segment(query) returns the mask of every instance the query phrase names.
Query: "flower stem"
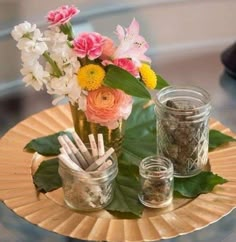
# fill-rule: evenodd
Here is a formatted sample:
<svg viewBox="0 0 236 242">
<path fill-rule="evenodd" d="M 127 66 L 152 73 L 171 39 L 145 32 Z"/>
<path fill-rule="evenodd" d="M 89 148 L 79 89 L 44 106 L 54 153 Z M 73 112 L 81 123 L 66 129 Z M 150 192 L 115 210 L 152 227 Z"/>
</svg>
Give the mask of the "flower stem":
<svg viewBox="0 0 236 242">
<path fill-rule="evenodd" d="M 43 55 L 46 60 L 47 61 L 48 61 L 51 66 L 53 70 L 53 75 L 57 77 L 59 77 L 63 75 L 62 71 L 60 69 L 55 61 L 50 57 L 49 52 L 44 52 Z"/>
<path fill-rule="evenodd" d="M 68 36 L 68 40 L 71 41 L 73 40 L 74 36 L 71 23 L 69 21 L 68 23 L 60 25 L 60 30 L 65 34 Z"/>
</svg>

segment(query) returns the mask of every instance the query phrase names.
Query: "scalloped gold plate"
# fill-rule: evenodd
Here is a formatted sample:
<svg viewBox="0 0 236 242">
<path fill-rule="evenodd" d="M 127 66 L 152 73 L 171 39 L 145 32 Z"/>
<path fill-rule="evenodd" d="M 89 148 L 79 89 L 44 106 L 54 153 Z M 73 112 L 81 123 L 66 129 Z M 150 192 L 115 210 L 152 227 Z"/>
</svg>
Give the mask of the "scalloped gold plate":
<svg viewBox="0 0 236 242">
<path fill-rule="evenodd" d="M 64 205 L 62 191 L 61 189 L 45 194 L 38 194 L 34 186 L 32 178 L 32 174 L 35 170 L 42 159 L 39 155 L 35 154 L 32 162 L 32 154 L 23 151 L 24 146 L 31 140 L 38 137 L 54 133 L 72 126 L 71 114 L 68 105 L 62 105 L 44 111 L 34 115 L 23 121 L 10 130 L 0 141 L 0 199 L 11 209 L 17 214 L 34 224 L 46 229 L 63 235 L 80 239 L 91 240 L 122 241 L 150 241 L 171 238 L 180 235 L 186 234 L 204 227 L 218 220 L 233 210 L 236 206 L 236 143 L 231 143 L 215 150 L 209 154 L 211 170 L 229 180 L 226 184 L 218 186 L 210 193 L 201 195 L 194 199 L 174 199 L 173 204 L 169 207 L 165 209 L 145 209 L 141 219 L 117 219 L 105 210 L 89 213 L 82 213 L 71 210 Z M 209 127 L 219 130 L 224 133 L 235 137 L 234 133 L 217 121 L 212 120 Z"/>
</svg>

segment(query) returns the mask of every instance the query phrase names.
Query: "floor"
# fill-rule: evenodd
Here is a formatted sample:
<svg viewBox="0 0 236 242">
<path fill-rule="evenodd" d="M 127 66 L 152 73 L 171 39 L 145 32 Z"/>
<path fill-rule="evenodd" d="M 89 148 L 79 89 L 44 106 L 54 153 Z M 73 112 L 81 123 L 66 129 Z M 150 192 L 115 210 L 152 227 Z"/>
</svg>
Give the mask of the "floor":
<svg viewBox="0 0 236 242">
<path fill-rule="evenodd" d="M 198 51 L 186 51 L 180 55 L 175 55 L 163 54 L 154 60 L 156 70 L 173 85 L 197 85 L 209 91 L 212 99 L 212 117 L 216 118 L 236 132 L 236 116 L 235 112 L 236 104 L 236 81 L 226 74 L 220 60 L 220 54 L 224 48 L 215 48 L 217 49 Z M 81 241 L 75 240 L 52 233 L 37 227 L 20 218 L 11 211 L 2 203 L 0 203 L 0 242 L 48 242 L 55 241 L 59 242 L 66 241 Z M 0 129 L 0 134 L 4 134 L 9 128 L 13 127 L 16 123 L 32 114 L 51 106 L 51 99 L 43 93 L 28 92 L 4 101 L 0 100 L 0 118 L 1 122 Z M 217 222 L 199 231 L 194 232 L 190 234 L 172 239 L 166 240 L 166 242 L 198 242 L 202 241 L 213 242 L 231 242 L 235 241 L 236 235 L 236 211 L 234 211 Z M 10 106 L 13 111 L 9 112 Z"/>
</svg>

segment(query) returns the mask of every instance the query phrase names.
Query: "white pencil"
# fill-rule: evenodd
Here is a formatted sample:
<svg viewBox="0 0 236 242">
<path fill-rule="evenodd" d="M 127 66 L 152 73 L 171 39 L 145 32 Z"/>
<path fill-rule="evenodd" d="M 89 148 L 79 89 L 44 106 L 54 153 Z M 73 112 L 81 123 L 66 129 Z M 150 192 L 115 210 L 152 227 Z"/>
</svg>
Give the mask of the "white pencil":
<svg viewBox="0 0 236 242">
<path fill-rule="evenodd" d="M 59 147 L 61 148 L 59 149 L 61 154 L 67 154 L 64 148 L 63 147 Z"/>
<path fill-rule="evenodd" d="M 114 151 L 114 149 L 113 148 L 109 148 L 105 153 L 103 156 L 98 159 L 85 170 L 88 171 L 93 171 L 95 170 L 105 162 L 111 155 Z"/>
<path fill-rule="evenodd" d="M 59 142 L 64 149 L 65 151 L 68 155 L 72 161 L 79 165 L 81 164 L 79 162 L 73 153 L 69 146 L 64 139 L 63 136 L 59 136 L 58 139 Z"/>
<path fill-rule="evenodd" d="M 89 165 L 88 163 L 77 148 L 69 138 L 67 135 L 63 135 L 65 141 L 68 145 L 74 154 L 80 164 L 80 166 L 84 169 L 86 169 Z"/>
<path fill-rule="evenodd" d="M 94 161 L 98 158 L 98 148 L 93 134 L 90 134 L 88 135 L 89 139 L 91 148 L 92 154 Z"/>
<path fill-rule="evenodd" d="M 101 171 L 105 170 L 112 165 L 112 160 L 110 159 L 108 160 L 101 165 L 101 166 L 97 168 L 97 171 Z"/>
<path fill-rule="evenodd" d="M 83 171 L 80 167 L 73 162 L 66 154 L 59 154 L 58 157 L 63 164 L 69 168 L 73 170 L 79 171 Z"/>
<path fill-rule="evenodd" d="M 98 135 L 98 156 L 101 157 L 103 156 L 105 152 L 104 143 L 103 135 L 100 133 Z"/>
<path fill-rule="evenodd" d="M 74 132 L 76 131 L 72 132 L 72 135 L 76 143 L 76 144 L 83 156 L 86 160 L 89 165 L 91 165 L 93 162 L 93 158 L 89 152 L 87 148 L 76 132 Z"/>
</svg>

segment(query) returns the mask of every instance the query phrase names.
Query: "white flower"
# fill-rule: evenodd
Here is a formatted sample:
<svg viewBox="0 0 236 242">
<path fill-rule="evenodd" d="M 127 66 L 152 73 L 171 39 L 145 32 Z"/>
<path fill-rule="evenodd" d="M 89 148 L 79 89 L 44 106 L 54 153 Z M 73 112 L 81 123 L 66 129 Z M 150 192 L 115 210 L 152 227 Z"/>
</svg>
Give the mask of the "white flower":
<svg viewBox="0 0 236 242">
<path fill-rule="evenodd" d="M 66 96 L 64 95 L 68 94 L 68 78 L 65 76 L 63 76 L 58 78 L 56 77 L 51 78 L 49 82 L 48 82 L 46 86 L 48 90 L 48 93 L 53 94 L 62 95 Z"/>
<path fill-rule="evenodd" d="M 11 34 L 12 34 L 12 37 L 17 41 L 19 41 L 24 35 L 29 34 L 35 31 L 36 27 L 36 26 L 34 23 L 33 25 L 30 23 L 26 21 L 25 22 L 18 25 L 14 27 L 14 28 Z"/>
<path fill-rule="evenodd" d="M 33 65 L 37 62 L 38 62 L 38 60 L 40 56 L 37 54 L 33 54 L 29 52 L 23 51 L 22 51 L 21 55 L 21 59 L 24 64 L 24 66 L 28 66 Z"/>
<path fill-rule="evenodd" d="M 87 107 L 87 92 L 85 91 L 81 91 L 81 94 L 77 102 L 78 102 L 78 109 L 83 110 L 81 111 L 86 111 Z"/>
<path fill-rule="evenodd" d="M 77 73 L 80 67 L 81 66 L 79 61 L 78 60 L 76 54 L 72 50 L 71 48 L 69 52 L 68 50 L 68 54 L 67 61 L 66 60 L 65 65 L 71 64 L 70 65 L 73 70 L 73 71 Z"/>
<path fill-rule="evenodd" d="M 41 32 L 37 27 L 34 32 L 32 34 L 31 38 L 35 41 L 46 41 L 46 38 L 44 38 L 42 33 Z"/>
<path fill-rule="evenodd" d="M 23 67 L 21 70 L 22 75 L 24 76 L 23 80 L 27 86 L 31 85 L 37 91 L 42 89 L 45 84 L 48 93 L 56 96 L 52 103 L 55 104 L 64 98 L 68 98 L 71 103 L 78 103 L 82 108 L 86 108 L 84 95 L 81 99 L 81 89 L 77 81 L 77 73 L 81 63 L 78 60 L 76 55 L 70 45 L 67 35 L 61 32 L 60 28 L 56 27 L 51 27 L 42 34 L 39 29 L 27 22 L 25 22 L 15 27 L 12 33 L 13 38 L 18 41 L 17 46 L 21 51 L 21 58 L 23 63 Z M 45 71 L 42 65 L 40 65 L 39 60 L 46 53 L 45 60 Z"/>
<path fill-rule="evenodd" d="M 49 30 L 46 30 L 44 33 L 44 37 L 45 35 L 46 39 L 50 44 L 50 48 L 53 49 L 58 45 L 62 44 L 67 43 L 68 36 L 61 32 L 59 32 L 58 28 L 53 28 Z"/>
<path fill-rule="evenodd" d="M 81 89 L 79 85 L 78 86 L 77 78 L 75 75 L 70 81 L 70 92 L 68 93 L 68 97 L 70 101 L 70 102 L 75 103 L 79 101 L 81 96 Z"/>
<path fill-rule="evenodd" d="M 76 56 L 70 56 L 72 57 L 68 57 L 68 59 L 65 59 L 65 61 L 63 65 L 62 66 L 63 70 L 65 74 L 72 77 L 73 75 L 77 75 L 77 73 L 80 67 L 80 62 L 78 61 Z"/>
<path fill-rule="evenodd" d="M 31 86 L 37 91 L 41 90 L 43 88 L 43 84 L 47 82 L 47 78 L 49 77 L 49 73 L 45 71 L 44 70 L 42 66 L 37 61 L 34 65 L 28 66 L 23 66 L 22 70 L 21 68 L 21 73 L 24 77 L 22 81 L 26 83 L 26 86 Z"/>
<path fill-rule="evenodd" d="M 20 39 L 17 45 L 17 46 L 20 50 L 25 51 L 30 53 L 35 54 L 39 56 L 43 54 L 48 48 L 45 42 L 40 42 L 32 40 L 26 39 L 28 38 L 22 38 L 24 39 Z"/>
<path fill-rule="evenodd" d="M 67 35 L 63 34 L 65 33 L 57 32 L 57 30 L 52 29 L 44 32 L 49 50 L 52 57 L 53 55 L 56 56 L 51 58 L 56 59 L 62 59 L 62 60 L 68 57 L 69 55 L 68 51 L 69 53 L 71 50 L 71 49 L 68 45 Z"/>
<path fill-rule="evenodd" d="M 32 25 L 27 22 L 25 22 L 21 24 L 17 26 L 16 25 L 12 32 L 12 36 L 18 41 L 17 45 L 18 49 L 22 50 L 21 57 L 24 64 L 25 65 L 33 65 L 40 57 L 44 52 L 48 50 L 48 48 L 46 42 L 44 42 L 45 38 L 43 38 L 43 34 L 41 33 L 39 29 L 36 28 L 36 25 Z"/>
<path fill-rule="evenodd" d="M 52 36 L 46 39 L 51 41 L 47 41 L 47 43 L 51 58 L 55 61 L 56 61 L 58 65 L 62 70 L 65 66 L 69 65 L 72 65 L 75 71 L 77 71 L 79 66 L 79 62 L 75 53 L 71 47 L 69 47 L 68 43 L 67 36 L 62 33 L 58 33 L 47 31 L 46 34 L 47 38 L 48 36 Z"/>
<path fill-rule="evenodd" d="M 50 94 L 56 94 L 57 96 L 55 100 L 54 99 L 53 104 L 55 104 L 62 99 L 66 97 L 70 98 L 69 99 L 72 103 L 77 102 L 79 98 L 81 93 L 81 89 L 77 83 L 75 74 L 71 77 L 67 75 L 57 78 L 55 77 L 50 80 L 46 85 L 47 89 L 47 92 Z"/>
<path fill-rule="evenodd" d="M 59 28 L 57 27 L 53 27 L 46 31 L 45 30 L 44 35 L 46 39 L 48 48 L 48 52 L 50 53 L 50 57 L 56 62 L 59 69 L 69 78 L 73 78 L 73 76 L 78 70 L 80 66 L 80 62 L 78 60 L 76 55 L 73 50 L 69 45 L 68 38 L 68 36 L 61 32 Z M 52 71 L 51 67 L 47 67 L 48 69 Z"/>
<path fill-rule="evenodd" d="M 73 103 L 78 102 L 81 93 L 81 89 L 78 84 L 76 75 L 78 70 L 80 66 L 80 62 L 77 59 L 77 57 L 73 51 L 68 45 L 67 36 L 62 33 L 59 33 L 51 31 L 47 31 L 45 35 L 50 41 L 47 42 L 49 48 L 50 56 L 57 64 L 59 68 L 62 72 L 63 76 L 56 78 L 52 78 L 47 85 L 48 93 L 51 94 L 56 94 L 57 98 L 52 101 L 54 105 L 66 97 Z M 47 65 L 46 68 L 52 73 L 52 69 L 50 65 Z"/>
</svg>

